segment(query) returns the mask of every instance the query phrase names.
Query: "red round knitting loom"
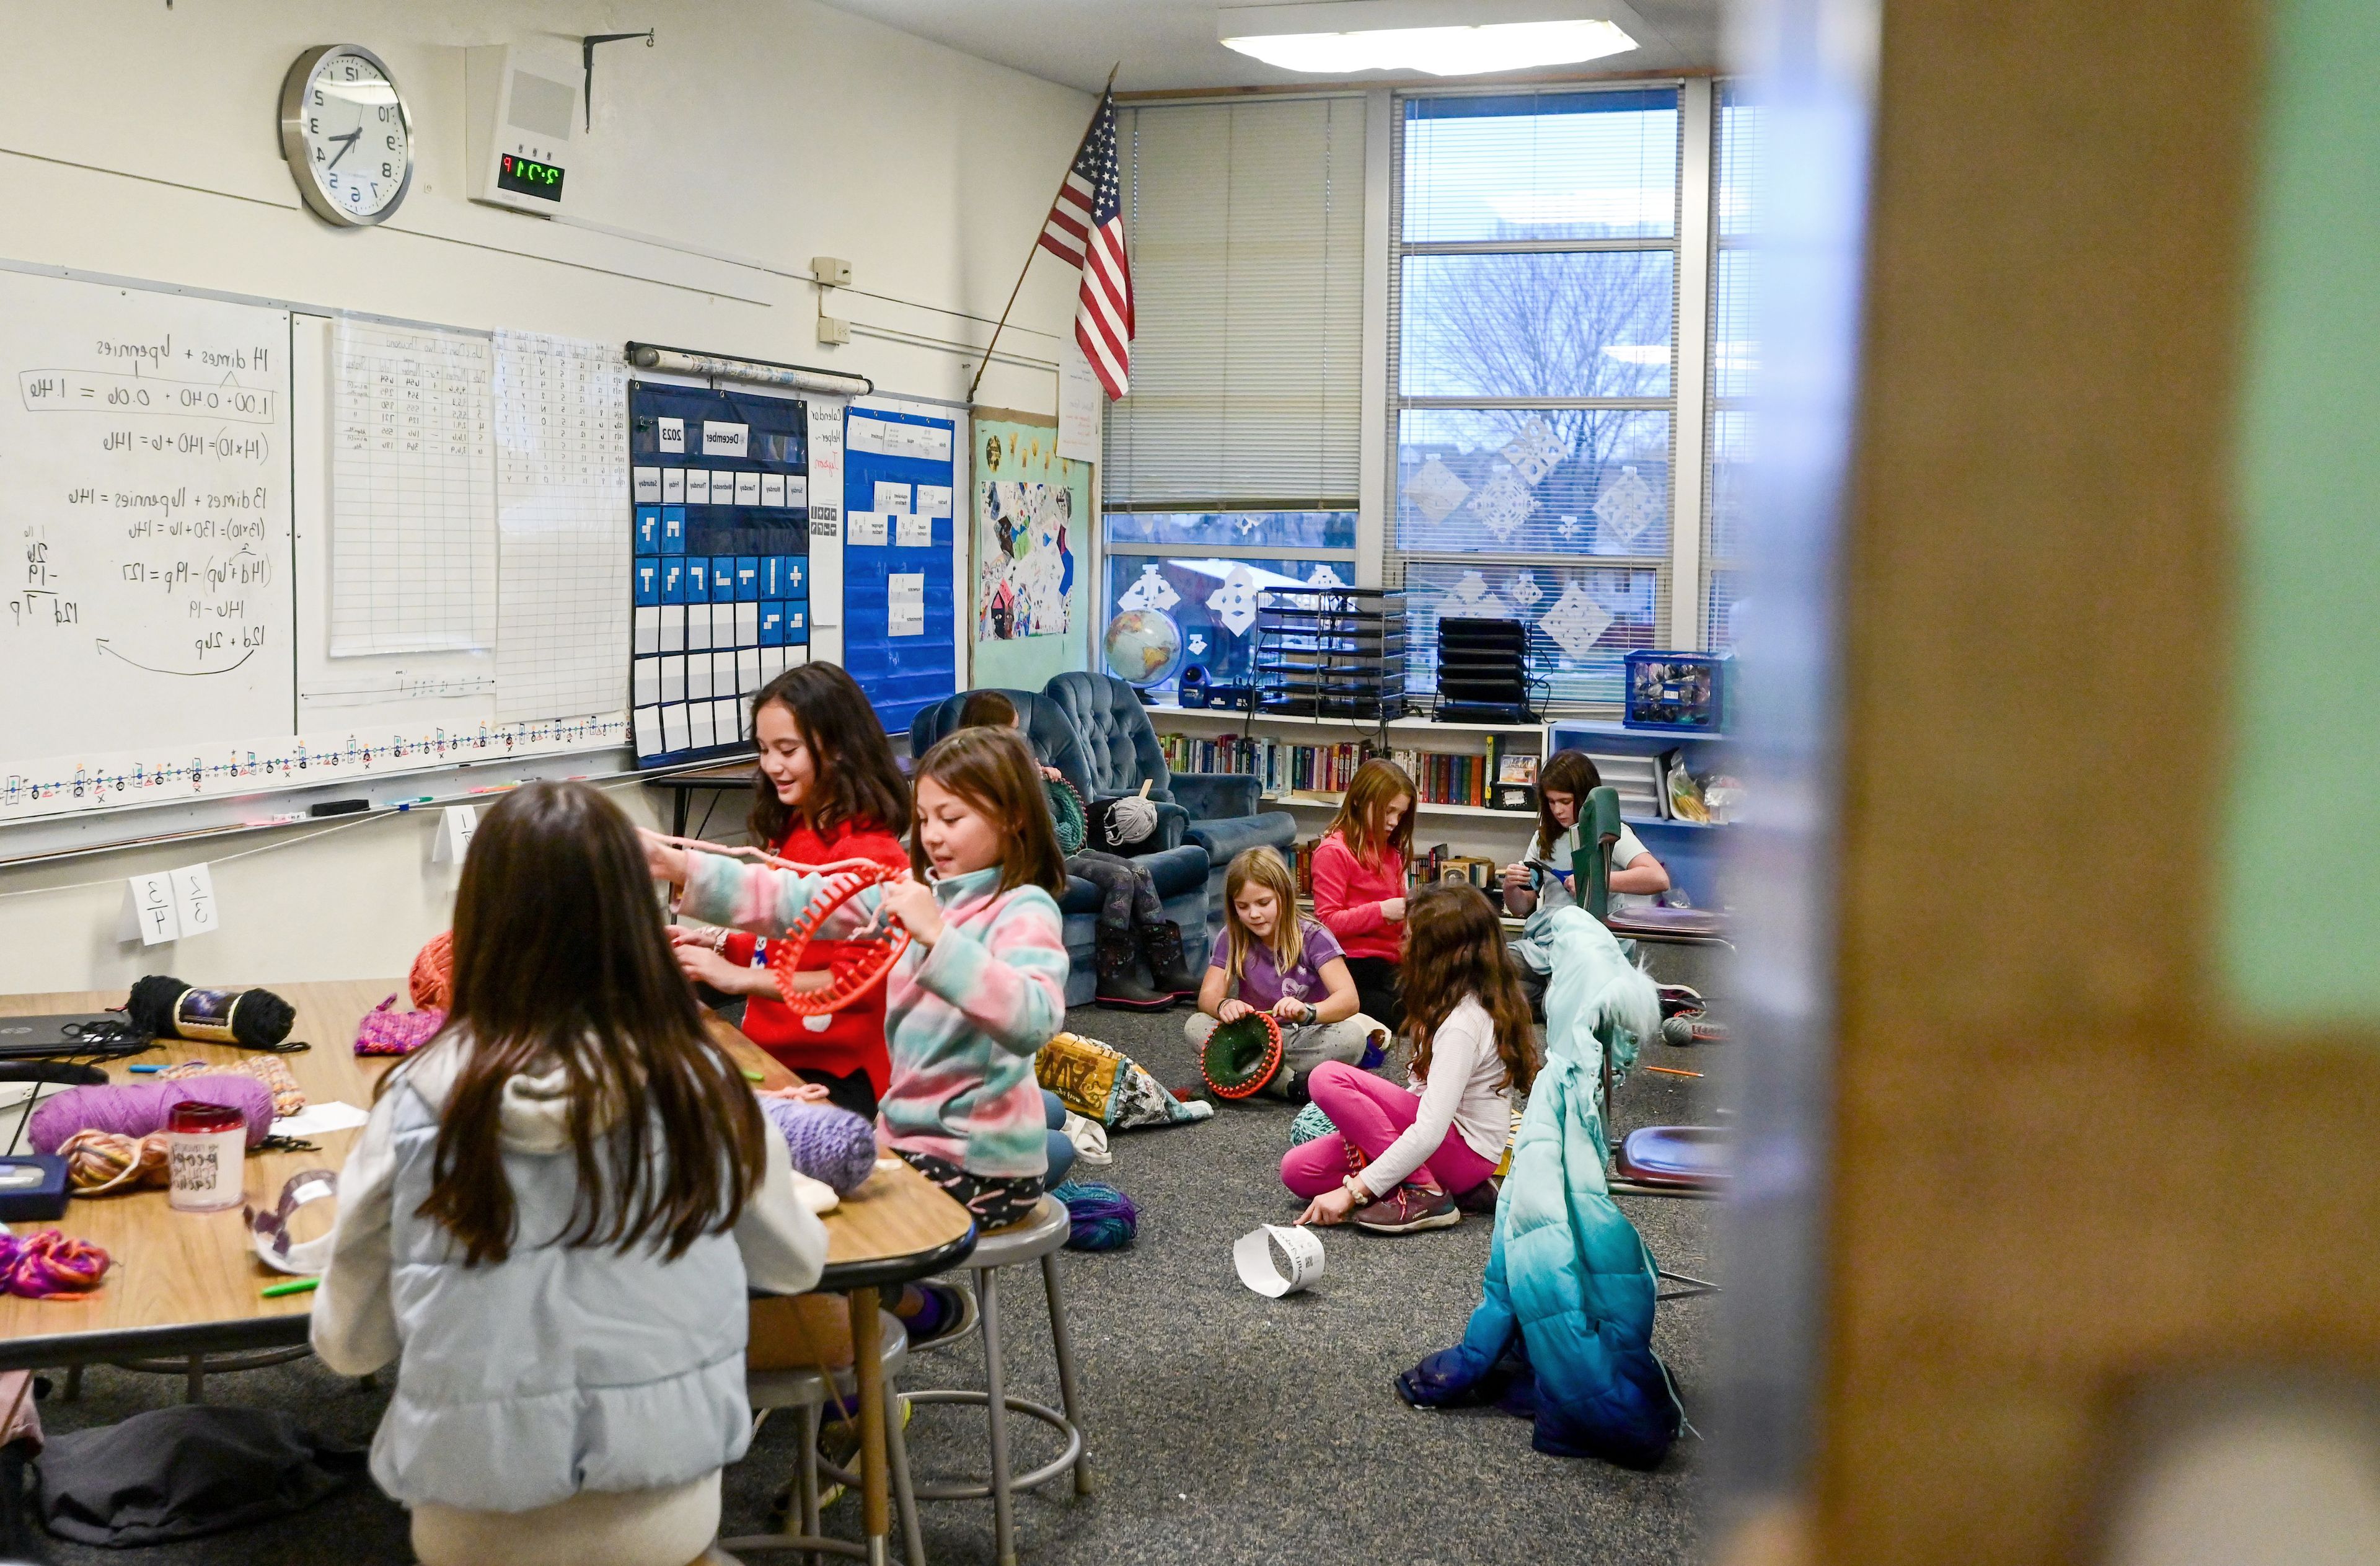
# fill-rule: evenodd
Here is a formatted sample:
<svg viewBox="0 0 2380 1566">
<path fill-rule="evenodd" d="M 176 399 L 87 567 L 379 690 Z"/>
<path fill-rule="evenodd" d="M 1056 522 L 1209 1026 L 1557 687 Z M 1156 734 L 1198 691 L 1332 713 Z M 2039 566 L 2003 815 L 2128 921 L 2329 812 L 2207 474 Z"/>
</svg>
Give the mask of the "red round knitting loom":
<svg viewBox="0 0 2380 1566">
<path fill-rule="evenodd" d="M 822 865 L 801 865 L 750 847 L 726 847 L 696 840 L 670 837 L 662 841 L 682 848 L 744 859 L 795 873 L 826 876 L 826 884 L 784 935 L 772 943 L 768 965 L 787 1011 L 802 1016 L 828 1014 L 844 1008 L 884 981 L 910 942 L 910 932 L 880 908 L 859 930 L 832 937 L 844 951 L 828 965 L 830 982 L 823 989 L 795 989 L 795 976 L 803 971 L 807 951 L 829 919 L 864 890 L 895 880 L 907 872 L 868 859 L 846 859 Z"/>
</svg>

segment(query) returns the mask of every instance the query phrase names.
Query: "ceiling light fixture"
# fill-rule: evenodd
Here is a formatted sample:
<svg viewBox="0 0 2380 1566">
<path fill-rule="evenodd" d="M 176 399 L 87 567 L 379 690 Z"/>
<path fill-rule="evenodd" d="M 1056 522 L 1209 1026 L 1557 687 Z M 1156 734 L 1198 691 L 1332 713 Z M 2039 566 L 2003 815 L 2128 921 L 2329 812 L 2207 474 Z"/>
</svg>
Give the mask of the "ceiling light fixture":
<svg viewBox="0 0 2380 1566">
<path fill-rule="evenodd" d="M 1308 74 L 1337 75 L 1380 70 L 1410 70 L 1440 77 L 1478 75 L 1585 62 L 1634 49 L 1639 45 L 1622 22 L 1635 22 L 1634 15 L 1618 3 L 1581 4 L 1579 0 L 1472 0 L 1451 6 L 1440 0 L 1330 0 L 1326 3 L 1228 6 L 1219 12 L 1219 38 L 1225 46 L 1284 69 Z"/>
</svg>

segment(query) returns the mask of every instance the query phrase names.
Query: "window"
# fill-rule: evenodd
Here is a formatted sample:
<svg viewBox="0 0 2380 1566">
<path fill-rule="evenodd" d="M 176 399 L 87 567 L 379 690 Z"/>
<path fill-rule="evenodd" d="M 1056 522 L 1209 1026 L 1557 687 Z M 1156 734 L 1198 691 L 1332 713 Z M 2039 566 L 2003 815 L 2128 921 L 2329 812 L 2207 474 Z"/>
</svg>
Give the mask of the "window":
<svg viewBox="0 0 2380 1566">
<path fill-rule="evenodd" d="M 1624 653 L 1661 644 L 1670 588 L 1681 164 L 1679 91 L 1633 89 L 1401 97 L 1392 172 L 1390 577 L 1406 589 L 1411 625 L 1410 690 L 1434 691 L 1437 619 L 1451 613 L 1517 618 L 1532 625 L 1533 671 L 1556 707 L 1616 704 Z"/>
<path fill-rule="evenodd" d="M 1108 408 L 1103 474 L 1103 626 L 1125 610 L 1160 611 L 1179 631 L 1181 652 L 1152 688 L 1172 691 L 1183 666 L 1197 664 L 1216 682 L 1242 683 L 1252 675 L 1254 639 L 1248 598 L 1254 591 L 1318 580 L 1354 583 L 1362 361 L 1364 101 L 1340 96 L 1247 103 L 1140 106 L 1119 114 L 1136 320 L 1131 395 Z M 1133 638 L 1123 674 L 1139 683 L 1154 669 L 1142 638 Z"/>
<path fill-rule="evenodd" d="M 1749 405 L 1758 361 L 1756 298 L 1759 175 L 1765 140 L 1763 109 L 1746 99 L 1739 82 L 1720 82 L 1717 92 L 1713 170 L 1714 258 L 1710 370 L 1710 425 L 1705 552 L 1706 647 L 1718 651 L 1733 648 L 1736 608 L 1743 601 L 1741 526 L 1745 478 L 1751 469 L 1754 415 Z"/>
</svg>

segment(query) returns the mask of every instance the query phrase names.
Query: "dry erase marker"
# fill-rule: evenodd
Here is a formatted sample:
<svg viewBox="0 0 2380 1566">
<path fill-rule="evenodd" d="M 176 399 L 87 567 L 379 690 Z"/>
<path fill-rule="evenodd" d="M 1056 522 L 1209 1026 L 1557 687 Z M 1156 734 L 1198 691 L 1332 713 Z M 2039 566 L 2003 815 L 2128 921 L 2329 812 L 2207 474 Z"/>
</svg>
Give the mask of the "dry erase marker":
<svg viewBox="0 0 2380 1566">
<path fill-rule="evenodd" d="M 742 1068 L 742 1074 L 747 1079 L 757 1083 L 765 1081 L 765 1073 L 748 1068 Z"/>
<path fill-rule="evenodd" d="M 128 1069 L 131 1072 L 138 1074 L 152 1074 L 159 1072 L 165 1068 L 161 1064 L 152 1063 L 150 1064 L 134 1064 Z"/>
<path fill-rule="evenodd" d="M 422 795 L 390 802 L 399 811 L 408 810 L 415 806 L 430 804 L 434 801 L 434 796 Z"/>
<path fill-rule="evenodd" d="M 307 1277 L 269 1284 L 261 1289 L 261 1295 L 266 1298 L 277 1298 L 314 1291 L 320 1284 L 320 1277 Z"/>
</svg>

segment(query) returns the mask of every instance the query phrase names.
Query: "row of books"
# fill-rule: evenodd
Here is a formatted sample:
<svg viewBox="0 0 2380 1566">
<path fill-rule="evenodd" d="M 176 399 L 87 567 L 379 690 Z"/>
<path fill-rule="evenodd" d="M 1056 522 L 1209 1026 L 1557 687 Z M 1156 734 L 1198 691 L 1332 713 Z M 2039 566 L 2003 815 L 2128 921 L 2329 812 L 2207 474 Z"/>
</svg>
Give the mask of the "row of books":
<svg viewBox="0 0 2380 1566">
<path fill-rule="evenodd" d="M 1449 845 L 1442 844 L 1425 849 L 1415 849 L 1407 864 L 1407 882 L 1409 891 L 1443 880 L 1464 880 L 1481 890 L 1501 909 L 1500 887 L 1502 865 L 1494 859 L 1453 854 Z M 1312 863 L 1320 841 L 1318 836 L 1295 844 L 1284 852 L 1302 897 L 1309 899 L 1313 896 Z"/>
<path fill-rule="evenodd" d="M 1372 748 L 1354 742 L 1317 745 L 1239 735 L 1196 736 L 1173 732 L 1158 736 L 1168 768 L 1177 771 L 1232 773 L 1256 776 L 1268 795 L 1295 791 L 1342 793 Z M 1495 782 L 1534 782 L 1536 759 L 1534 754 L 1500 756 L 1500 738 L 1490 735 L 1484 753 L 1446 753 L 1410 748 L 1392 749 L 1387 754 L 1414 779 L 1422 803 L 1489 806 Z"/>
</svg>

